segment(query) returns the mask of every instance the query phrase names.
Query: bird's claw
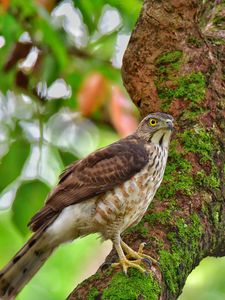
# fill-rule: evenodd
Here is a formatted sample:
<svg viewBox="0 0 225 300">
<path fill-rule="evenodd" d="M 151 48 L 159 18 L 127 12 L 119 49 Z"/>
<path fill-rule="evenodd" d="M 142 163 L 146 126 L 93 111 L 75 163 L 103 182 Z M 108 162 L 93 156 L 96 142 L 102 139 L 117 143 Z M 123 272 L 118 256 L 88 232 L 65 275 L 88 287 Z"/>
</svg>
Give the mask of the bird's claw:
<svg viewBox="0 0 225 300">
<path fill-rule="evenodd" d="M 146 263 L 147 264 L 150 269 L 152 265 L 152 260 L 148 259 L 150 258 L 145 258 L 145 257 L 141 259 L 143 263 Z"/>
<path fill-rule="evenodd" d="M 143 243 L 141 243 L 139 247 L 137 252 L 132 249 L 127 245 L 124 242 L 122 245 L 123 248 L 127 254 L 127 256 L 125 257 L 142 260 L 142 262 L 146 263 L 151 267 L 154 262 L 155 265 L 159 265 L 158 261 L 150 256 L 143 253 L 143 250 L 146 244 L 144 241 Z"/>
<path fill-rule="evenodd" d="M 146 273 L 146 270 L 140 266 L 141 262 L 141 260 L 140 259 L 133 261 L 131 261 L 126 258 L 122 259 L 120 259 L 118 263 L 114 263 L 113 262 L 112 267 L 115 267 L 122 266 L 124 272 L 127 276 L 127 271 L 129 267 L 138 269 L 141 273 Z"/>
</svg>

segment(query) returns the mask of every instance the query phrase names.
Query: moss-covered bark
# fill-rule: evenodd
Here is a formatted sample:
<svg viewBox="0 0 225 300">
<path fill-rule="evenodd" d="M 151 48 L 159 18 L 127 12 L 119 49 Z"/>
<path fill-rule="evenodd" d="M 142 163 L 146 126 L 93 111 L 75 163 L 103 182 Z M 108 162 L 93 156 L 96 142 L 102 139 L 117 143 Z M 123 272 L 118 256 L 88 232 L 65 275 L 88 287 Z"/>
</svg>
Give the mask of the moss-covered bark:
<svg viewBox="0 0 225 300">
<path fill-rule="evenodd" d="M 206 256 L 225 256 L 225 192 L 224 181 L 225 165 L 225 87 L 224 83 L 225 73 L 224 64 L 225 60 L 224 31 L 222 24 L 225 8 L 224 1 L 170 0 L 157 1 L 151 0 L 145 0 L 142 10 L 124 57 L 124 62 L 122 71 L 124 83 L 134 102 L 139 108 L 143 116 L 152 111 L 165 111 L 171 113 L 177 121 L 176 128 L 171 145 L 168 163 L 163 183 L 148 211 L 141 222 L 135 227 L 126 232 L 124 238 L 135 250 L 142 241 L 146 242 L 145 252 L 159 260 L 160 266 L 152 266 L 150 275 L 146 276 L 131 269 L 127 278 L 119 269 L 115 270 L 109 267 L 102 268 L 93 276 L 85 281 L 70 295 L 68 299 L 110 300 L 119 299 L 127 300 L 144 299 L 176 299 L 181 292 L 186 279 L 194 267 Z M 111 261 L 115 253 L 113 252 L 106 261 Z"/>
</svg>

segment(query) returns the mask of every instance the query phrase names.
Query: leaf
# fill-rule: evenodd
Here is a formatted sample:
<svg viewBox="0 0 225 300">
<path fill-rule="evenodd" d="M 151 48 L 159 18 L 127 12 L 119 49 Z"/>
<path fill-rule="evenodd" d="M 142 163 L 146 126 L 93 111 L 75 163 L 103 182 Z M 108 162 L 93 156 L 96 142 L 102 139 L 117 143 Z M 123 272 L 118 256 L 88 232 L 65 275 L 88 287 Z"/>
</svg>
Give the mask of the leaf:
<svg viewBox="0 0 225 300">
<path fill-rule="evenodd" d="M 36 3 L 43 7 L 49 12 L 51 12 L 54 7 L 55 7 L 56 1 L 57 0 L 36 0 Z"/>
<path fill-rule="evenodd" d="M 11 213 L 12 212 L 8 211 L 6 212 L 0 213 L 0 247 L 1 251 L 0 260 L 0 265 L 2 266 L 8 262 L 8 261 L 15 253 L 21 245 L 21 237 L 15 229 L 11 221 Z"/>
<path fill-rule="evenodd" d="M 68 64 L 68 60 L 67 51 L 65 46 L 65 42 L 63 39 L 61 34 L 56 30 L 51 25 L 48 20 L 39 18 L 39 19 L 35 21 L 34 26 L 37 32 L 38 31 L 39 31 L 43 34 L 41 42 L 49 46 L 55 58 L 55 62 L 57 63 L 59 67 L 59 71 L 63 70 L 65 69 L 67 64 Z"/>
<path fill-rule="evenodd" d="M 99 36 L 99 38 L 90 43 L 89 44 L 87 48 L 90 53 L 95 57 L 98 59 L 105 61 L 105 63 L 110 63 L 110 60 L 113 54 L 115 44 L 117 36 L 117 32 L 112 32 L 111 34 Z"/>
<path fill-rule="evenodd" d="M 105 34 L 109 34 L 114 31 L 119 29 L 120 28 L 122 24 L 122 20 L 119 12 L 116 8 L 109 6 L 111 5 L 105 4 L 102 10 L 102 14 L 99 20 L 98 27 L 99 32 L 103 35 Z"/>
<path fill-rule="evenodd" d="M 28 232 L 27 224 L 32 216 L 40 209 L 43 204 L 46 197 L 49 191 L 49 189 L 46 185 L 39 181 L 31 181 L 25 183 L 21 185 L 17 192 L 15 200 L 12 207 L 12 218 L 13 222 L 17 227 L 22 234 L 22 235 L 26 235 Z"/>
<path fill-rule="evenodd" d="M 24 163 L 29 153 L 29 144 L 24 140 L 17 140 L 17 141 L 11 144 L 9 151 L 1 160 L 0 169 L 1 178 L 0 183 L 0 190 L 2 190 L 8 185 L 16 179 L 20 174 Z"/>
<path fill-rule="evenodd" d="M 17 66 L 17 62 L 26 57 L 30 51 L 32 47 L 32 43 L 30 42 L 23 43 L 18 41 L 18 42 L 15 43 L 9 54 L 5 64 L 4 67 L 4 71 L 8 71 L 12 68 Z"/>
<path fill-rule="evenodd" d="M 99 73 L 95 72 L 87 76 L 83 83 L 82 84 L 77 96 L 78 97 L 79 109 L 83 116 L 88 116 L 92 114 L 94 112 L 103 104 L 106 99 L 108 88 L 108 83 L 105 77 Z"/>
<path fill-rule="evenodd" d="M 101 14 L 102 8 L 105 3 L 105 1 L 101 0 L 90 1 L 82 0 L 74 0 L 74 5 L 79 8 L 82 13 L 84 20 L 88 27 L 90 33 L 93 33 L 96 29 L 99 18 Z"/>
<path fill-rule="evenodd" d="M 2 6 L 3 10 L 6 11 L 8 10 L 10 4 L 10 0 L 2 0 L 0 6 Z"/>
<path fill-rule="evenodd" d="M 79 9 L 74 7 L 72 1 L 63 1 L 53 10 L 52 14 L 53 22 L 57 25 L 61 27 L 62 26 L 69 36 L 69 37 L 73 44 L 74 44 L 79 48 L 84 47 L 88 44 L 89 36 L 86 24 L 83 22 L 83 18 L 82 14 Z"/>
<path fill-rule="evenodd" d="M 121 32 L 119 32 L 117 36 L 116 42 L 114 46 L 114 51 L 113 56 L 111 62 L 112 60 L 112 65 L 116 68 L 121 68 L 122 66 L 122 62 L 123 56 L 128 44 L 130 38 L 130 34 Z"/>
<path fill-rule="evenodd" d="M 119 135 L 113 130 L 111 126 L 102 124 L 98 126 L 99 130 L 99 141 L 98 148 L 105 147 L 105 146 L 110 144 L 118 140 L 119 139 Z"/>
<path fill-rule="evenodd" d="M 110 103 L 110 112 L 111 120 L 114 126 L 118 132 L 122 137 L 124 137 L 132 133 L 136 130 L 138 123 L 134 113 L 134 107 L 130 101 L 123 94 L 118 86 L 115 86 L 112 91 L 112 95 Z"/>
<path fill-rule="evenodd" d="M 20 178 L 18 177 L 15 181 L 10 184 L 1 192 L 0 197 L 0 211 L 4 211 L 10 208 L 15 198 L 17 190 L 20 185 Z"/>
<path fill-rule="evenodd" d="M 60 155 L 64 165 L 67 166 L 77 160 L 78 160 L 78 157 L 77 157 L 72 154 L 68 152 L 60 151 Z"/>
<path fill-rule="evenodd" d="M 46 96 L 48 100 L 53 99 L 57 99 L 61 98 L 66 99 L 71 97 L 71 88 L 64 80 L 60 78 L 60 79 L 55 80 L 51 85 L 52 86 L 48 87 L 47 94 Z"/>
<path fill-rule="evenodd" d="M 59 174 L 60 174 L 63 168 L 63 163 L 62 165 L 61 159 L 58 152 L 56 148 L 48 144 L 33 144 L 31 148 L 31 153 L 24 165 L 21 176 L 23 180 L 35 179 L 39 179 L 50 187 L 53 187 L 57 183 Z"/>
<path fill-rule="evenodd" d="M 124 26 L 129 28 L 130 30 L 133 29 L 135 24 L 137 20 L 138 15 L 141 9 L 143 2 L 139 0 L 126 1 L 116 0 L 107 0 L 107 3 L 112 6 L 117 8 L 122 16 L 124 21 Z"/>
<path fill-rule="evenodd" d="M 79 157 L 83 157 L 96 149 L 98 141 L 98 131 L 95 125 L 89 120 L 82 117 L 80 113 L 71 111 L 65 108 L 56 113 L 49 119 L 44 131 L 44 135 L 46 140 L 56 146 L 60 149 L 64 151 L 69 152 Z"/>
</svg>

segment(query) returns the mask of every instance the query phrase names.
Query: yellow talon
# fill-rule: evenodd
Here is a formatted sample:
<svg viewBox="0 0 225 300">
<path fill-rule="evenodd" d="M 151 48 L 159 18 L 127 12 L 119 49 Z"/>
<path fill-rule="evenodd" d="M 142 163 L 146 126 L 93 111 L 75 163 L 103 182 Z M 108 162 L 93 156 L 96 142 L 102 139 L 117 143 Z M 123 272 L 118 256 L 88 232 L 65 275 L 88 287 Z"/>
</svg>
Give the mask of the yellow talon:
<svg viewBox="0 0 225 300">
<path fill-rule="evenodd" d="M 114 263 L 113 262 L 112 267 L 122 266 L 124 273 L 127 274 L 128 267 L 129 269 L 130 267 L 138 269 L 140 272 L 145 273 L 146 273 L 146 270 L 140 266 L 141 262 L 141 260 L 131 261 L 129 261 L 129 260 L 125 258 L 120 260 L 119 261 L 118 263 Z"/>
<path fill-rule="evenodd" d="M 137 252 L 135 251 L 131 248 L 125 243 L 122 240 L 121 245 L 123 249 L 127 254 L 127 257 L 132 258 L 139 260 L 147 259 L 153 263 L 158 265 L 158 261 L 150 256 L 143 253 L 143 248 L 144 250 L 145 243 L 141 243 Z"/>
<path fill-rule="evenodd" d="M 147 263 L 150 269 L 152 262 L 153 262 L 157 264 L 159 263 L 154 259 L 147 255 L 143 254 L 143 249 L 145 245 L 145 243 L 141 243 L 139 247 L 138 252 L 135 251 L 122 241 L 120 237 L 116 236 L 114 243 L 114 245 L 118 254 L 119 258 L 119 262 L 118 263 L 114 263 L 113 262 L 112 267 L 122 266 L 122 268 L 125 274 L 127 274 L 127 270 L 131 267 L 136 269 L 143 273 L 147 273 L 147 271 L 140 264 Z M 132 259 L 130 261 L 128 257 Z M 126 253 L 127 255 L 124 254 Z"/>
<path fill-rule="evenodd" d="M 143 258 L 146 258 L 152 261 L 153 263 L 158 265 L 158 261 L 150 256 L 143 253 L 144 246 L 147 244 L 143 242 L 143 243 L 140 244 L 139 248 L 137 253 L 139 253 L 137 254 Z"/>
</svg>

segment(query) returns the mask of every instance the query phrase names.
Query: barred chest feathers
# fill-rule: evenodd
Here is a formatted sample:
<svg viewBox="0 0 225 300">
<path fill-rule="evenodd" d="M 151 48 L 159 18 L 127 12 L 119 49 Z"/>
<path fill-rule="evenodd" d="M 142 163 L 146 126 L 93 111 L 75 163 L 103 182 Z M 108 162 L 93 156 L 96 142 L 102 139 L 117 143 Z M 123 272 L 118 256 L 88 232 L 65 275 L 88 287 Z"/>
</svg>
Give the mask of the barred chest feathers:
<svg viewBox="0 0 225 300">
<path fill-rule="evenodd" d="M 114 226 L 121 228 L 121 232 L 127 228 L 136 224 L 140 221 L 152 200 L 162 180 L 165 169 L 168 153 L 168 145 L 161 145 L 153 143 L 146 144 L 146 149 L 149 154 L 149 163 L 138 173 L 129 180 L 105 194 L 104 197 L 99 197 L 96 208 L 95 221 L 100 224 L 105 226 L 106 233 L 105 231 L 102 235 L 108 237 Z"/>
</svg>

